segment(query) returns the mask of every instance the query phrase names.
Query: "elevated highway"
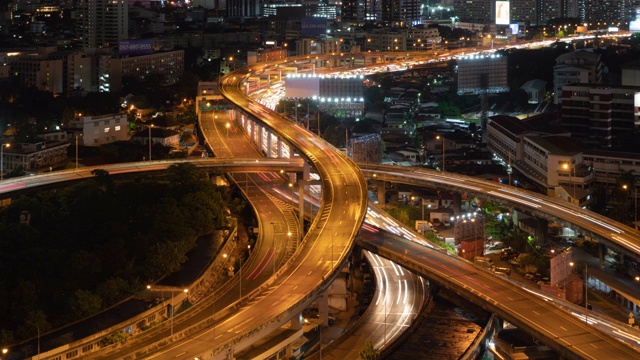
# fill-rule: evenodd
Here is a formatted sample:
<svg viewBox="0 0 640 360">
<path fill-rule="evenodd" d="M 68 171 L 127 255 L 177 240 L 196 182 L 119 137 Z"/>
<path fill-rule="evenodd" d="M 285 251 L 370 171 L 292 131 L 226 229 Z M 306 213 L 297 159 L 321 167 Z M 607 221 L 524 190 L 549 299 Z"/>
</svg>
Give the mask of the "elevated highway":
<svg viewBox="0 0 640 360">
<path fill-rule="evenodd" d="M 393 182 L 422 187 L 444 189 L 492 201 L 510 206 L 539 218 L 547 219 L 578 231 L 596 240 L 615 251 L 636 259 L 640 261 L 640 231 L 603 216 L 584 209 L 564 201 L 522 189 L 463 175 L 413 167 L 402 167 L 383 165 L 375 165 L 360 163 L 360 167 L 368 178 L 372 180 Z"/>
<path fill-rule="evenodd" d="M 302 259 L 296 263 L 286 280 L 268 295 L 269 311 L 254 312 L 238 325 L 229 328 L 224 347 L 231 349 L 239 342 L 249 340 L 246 336 L 250 329 L 275 325 L 273 319 L 282 324 L 307 305 L 318 292 L 325 288 L 350 251 L 365 214 L 367 204 L 366 193 L 367 185 L 359 169 L 345 156 L 307 131 L 287 121 L 245 96 L 240 82 L 255 69 L 239 69 L 223 79 L 222 93 L 238 107 L 241 112 L 256 119 L 292 147 L 300 151 L 300 155 L 312 164 L 321 176 L 323 189 L 321 209 L 304 240 L 308 247 Z M 639 354 L 629 347 L 581 322 L 559 313 L 557 309 L 543 300 L 537 299 L 515 288 L 507 282 L 493 279 L 493 275 L 480 272 L 470 264 L 458 259 L 453 262 L 444 260 L 455 258 L 436 250 L 430 250 L 419 244 L 406 242 L 401 238 L 396 241 L 388 241 L 374 237 L 362 245 L 410 268 L 453 290 L 528 331 L 568 358 L 635 358 Z M 512 189 L 505 187 L 509 191 L 486 189 L 489 199 L 504 199 L 542 211 L 556 211 L 561 206 L 551 201 L 548 209 L 541 206 L 549 199 L 533 193 L 514 196 Z M 565 210 L 575 221 L 589 221 L 583 225 L 587 230 L 606 237 L 606 229 L 616 234 L 629 234 L 628 229 L 606 219 L 584 218 L 592 216 L 577 208 Z M 451 186 L 459 192 L 482 192 L 482 187 L 468 179 L 441 178 L 442 186 Z M 638 253 L 636 240 L 624 237 L 619 246 L 623 250 Z M 424 178 L 438 178 L 435 173 L 417 173 Z M 372 173 L 383 173 L 383 168 L 369 169 Z M 383 175 L 391 182 L 393 174 L 389 171 Z M 545 315 L 560 321 L 549 321 Z"/>
<path fill-rule="evenodd" d="M 206 171 L 219 173 L 230 172 L 240 173 L 245 172 L 274 171 L 303 172 L 303 159 L 266 159 L 248 158 L 220 159 L 214 158 L 212 159 L 198 159 L 144 162 L 138 162 L 106 165 L 45 173 L 35 176 L 27 176 L 3 180 L 0 184 L 0 200 L 15 197 L 31 191 L 39 191 L 44 189 L 57 187 L 64 184 L 85 181 L 94 177 L 92 171 L 100 169 L 105 170 L 112 176 L 135 176 L 141 173 L 152 173 L 166 170 L 171 165 L 183 162 L 193 164 Z"/>
<path fill-rule="evenodd" d="M 637 358 L 640 353 L 628 345 L 606 334 L 543 298 L 538 297 L 529 292 L 494 274 L 483 270 L 457 256 L 413 242 L 403 237 L 373 228 L 361 233 L 361 240 L 357 241 L 360 246 L 406 267 L 426 277 L 515 325 L 553 349 L 564 358 L 571 359 L 628 359 Z"/>
</svg>

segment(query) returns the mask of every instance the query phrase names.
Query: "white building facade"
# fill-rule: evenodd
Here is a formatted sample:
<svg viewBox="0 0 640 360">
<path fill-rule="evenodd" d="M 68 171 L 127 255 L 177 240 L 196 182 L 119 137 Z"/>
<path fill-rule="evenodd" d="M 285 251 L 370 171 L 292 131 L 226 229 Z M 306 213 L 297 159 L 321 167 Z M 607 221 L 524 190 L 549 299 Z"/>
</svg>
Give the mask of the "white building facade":
<svg viewBox="0 0 640 360">
<path fill-rule="evenodd" d="M 78 117 L 70 122 L 70 126 L 74 128 L 74 132 L 79 136 L 79 144 L 85 146 L 98 146 L 118 141 L 125 141 L 129 140 L 128 122 L 127 115 L 115 114 L 108 114 L 106 115 Z"/>
</svg>

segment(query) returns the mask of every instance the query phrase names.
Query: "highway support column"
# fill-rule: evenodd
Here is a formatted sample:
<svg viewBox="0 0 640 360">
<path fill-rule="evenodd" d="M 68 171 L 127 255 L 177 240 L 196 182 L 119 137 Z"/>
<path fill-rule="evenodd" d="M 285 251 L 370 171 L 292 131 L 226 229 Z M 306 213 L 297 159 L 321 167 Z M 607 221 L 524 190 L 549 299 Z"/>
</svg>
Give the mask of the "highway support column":
<svg viewBox="0 0 640 360">
<path fill-rule="evenodd" d="M 462 200 L 461 197 L 461 193 L 457 192 L 453 192 L 453 208 L 454 214 L 460 213 L 461 211 L 461 204 Z"/>
<path fill-rule="evenodd" d="M 302 312 L 291 318 L 290 325 L 290 329 L 294 330 L 298 330 L 302 329 L 302 319 L 303 317 Z"/>
<path fill-rule="evenodd" d="M 329 326 L 328 325 L 329 306 L 328 297 L 328 291 L 325 290 L 322 294 L 317 300 L 318 304 L 319 319 L 321 320 L 321 325 L 325 327 Z"/>
<path fill-rule="evenodd" d="M 536 221 L 535 237 L 537 240 L 544 241 L 546 240 L 548 232 L 548 220 L 540 218 L 537 218 Z"/>
</svg>

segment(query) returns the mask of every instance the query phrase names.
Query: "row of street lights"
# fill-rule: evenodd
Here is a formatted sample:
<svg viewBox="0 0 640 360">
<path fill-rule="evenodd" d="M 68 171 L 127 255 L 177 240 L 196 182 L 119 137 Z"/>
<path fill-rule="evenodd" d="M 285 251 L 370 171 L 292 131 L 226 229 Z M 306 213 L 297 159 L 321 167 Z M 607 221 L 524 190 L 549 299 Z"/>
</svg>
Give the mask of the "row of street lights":
<svg viewBox="0 0 640 360">
<path fill-rule="evenodd" d="M 174 294 L 176 291 L 180 291 L 186 294 L 189 290 L 185 288 L 184 289 L 180 288 L 167 286 L 147 285 L 147 289 L 151 291 L 171 291 L 171 313 L 170 320 L 171 336 L 173 336 L 174 330 L 174 321 L 173 319 L 175 315 L 174 302 Z"/>
</svg>

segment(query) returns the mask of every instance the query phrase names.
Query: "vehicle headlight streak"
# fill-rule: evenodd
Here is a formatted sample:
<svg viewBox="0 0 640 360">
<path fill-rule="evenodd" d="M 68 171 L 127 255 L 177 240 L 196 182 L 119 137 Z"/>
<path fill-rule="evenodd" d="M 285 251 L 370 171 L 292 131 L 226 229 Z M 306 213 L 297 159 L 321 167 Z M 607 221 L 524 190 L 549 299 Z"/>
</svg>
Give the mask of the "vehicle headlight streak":
<svg viewBox="0 0 640 360">
<path fill-rule="evenodd" d="M 520 203 L 536 209 L 541 207 L 541 205 L 532 203 L 515 197 L 502 194 L 499 193 L 495 191 L 489 191 L 488 194 L 490 194 L 503 198 L 510 200 L 514 202 Z"/>
</svg>

